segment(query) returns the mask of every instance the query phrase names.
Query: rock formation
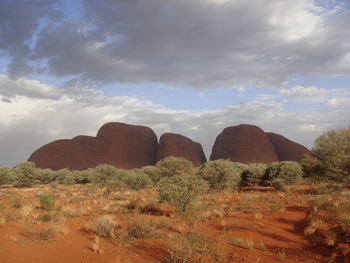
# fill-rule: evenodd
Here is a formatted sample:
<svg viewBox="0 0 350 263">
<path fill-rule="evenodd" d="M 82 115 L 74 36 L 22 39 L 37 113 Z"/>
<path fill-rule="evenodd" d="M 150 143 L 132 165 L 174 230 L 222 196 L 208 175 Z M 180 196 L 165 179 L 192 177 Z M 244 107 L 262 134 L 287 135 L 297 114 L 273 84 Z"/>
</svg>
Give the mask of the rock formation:
<svg viewBox="0 0 350 263">
<path fill-rule="evenodd" d="M 269 163 L 279 161 L 297 161 L 306 153 L 310 153 L 308 149 L 294 142 L 293 142 L 282 136 L 274 133 L 265 133 L 263 130 L 256 126 L 250 125 L 239 125 L 226 128 L 217 137 L 212 150 L 210 160 L 223 159 L 229 159 L 233 161 L 245 163 Z"/>
<path fill-rule="evenodd" d="M 186 137 L 179 134 L 169 133 L 165 133 L 160 137 L 158 149 L 157 154 L 157 161 L 170 156 L 182 157 L 192 162 L 194 166 L 199 166 L 203 163 L 207 161 L 203 151 L 201 144 L 197 143 Z"/>
<path fill-rule="evenodd" d="M 312 154 L 307 148 L 286 138 L 285 137 L 278 134 L 272 133 L 268 132 L 270 133 L 266 133 L 269 139 L 274 146 L 279 159 L 279 161 L 299 161 L 302 156 L 306 154 Z"/>
<path fill-rule="evenodd" d="M 278 156 L 273 145 L 263 130 L 256 126 L 250 125 L 239 125 L 237 126 L 227 127 L 218 135 L 213 146 L 210 160 L 223 159 L 229 159 L 236 162 L 249 163 L 270 163 L 278 160 Z"/>
<path fill-rule="evenodd" d="M 28 160 L 36 163 L 36 166 L 42 168 L 50 168 L 54 170 L 65 168 L 69 168 L 73 170 L 82 170 L 96 166 L 99 164 L 107 164 L 126 169 L 140 168 L 146 165 L 153 165 L 155 162 L 155 158 L 158 145 L 156 136 L 152 129 L 147 127 L 114 122 L 103 125 L 98 132 L 96 137 L 84 136 L 78 136 L 70 140 L 58 140 L 43 146 L 34 152 Z"/>
<path fill-rule="evenodd" d="M 145 126 L 131 125 L 122 123 L 112 122 L 102 126 L 95 137 L 89 136 L 78 136 L 71 139 L 64 139 L 55 141 L 43 146 L 34 152 L 27 161 L 35 162 L 37 167 L 56 170 L 67 168 L 74 170 L 83 170 L 94 167 L 100 164 L 108 164 L 119 168 L 128 169 L 141 168 L 147 165 L 153 165 L 158 161 L 169 156 L 182 157 L 190 161 L 197 167 L 207 161 L 201 145 L 180 134 L 166 133 L 162 135 L 158 146 L 157 137 L 153 130 Z M 209 160 L 224 159 L 229 159 L 233 161 L 245 163 L 268 163 L 287 160 L 296 161 L 306 153 L 310 153 L 306 148 L 280 135 L 273 133 L 266 133 L 257 126 L 249 125 L 239 125 L 225 128 L 217 137 Z"/>
</svg>

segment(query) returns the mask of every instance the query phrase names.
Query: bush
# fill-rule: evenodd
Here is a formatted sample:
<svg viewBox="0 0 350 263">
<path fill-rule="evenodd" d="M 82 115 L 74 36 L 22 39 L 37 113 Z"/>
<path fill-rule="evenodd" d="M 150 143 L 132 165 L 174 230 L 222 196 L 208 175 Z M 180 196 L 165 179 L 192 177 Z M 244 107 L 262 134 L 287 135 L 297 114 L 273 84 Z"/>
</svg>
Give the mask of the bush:
<svg viewBox="0 0 350 263">
<path fill-rule="evenodd" d="M 48 184 L 54 181 L 55 179 L 55 172 L 50 169 L 37 169 L 36 178 L 36 182 L 40 184 Z"/>
<path fill-rule="evenodd" d="M 254 164 L 249 164 L 247 169 L 242 173 L 241 178 L 241 186 L 256 186 L 260 185 L 265 174 L 267 167 L 267 165 L 262 163 L 252 163 Z"/>
<path fill-rule="evenodd" d="M 336 130 L 329 131 L 323 134 L 315 140 L 315 145 L 312 151 L 312 156 L 308 155 L 301 159 L 300 161 L 306 176 L 318 179 L 331 179 L 340 182 L 346 181 L 350 176 L 350 125 L 349 127 Z"/>
<path fill-rule="evenodd" d="M 195 175 L 191 174 L 185 174 L 181 175 L 176 175 L 171 177 L 160 179 L 158 186 L 158 190 L 160 201 L 164 201 L 172 206 L 176 212 L 184 212 L 190 208 L 197 200 L 200 194 L 204 193 L 208 188 L 207 183 L 203 180 Z"/>
<path fill-rule="evenodd" d="M 137 190 L 148 187 L 148 186 L 152 185 L 152 181 L 147 174 L 141 173 L 143 172 L 136 170 L 131 171 L 125 172 L 124 177 L 120 179 L 125 187 L 128 188 L 132 189 Z"/>
<path fill-rule="evenodd" d="M 54 200 L 52 195 L 48 194 L 42 194 L 38 196 L 38 198 L 42 208 L 46 210 L 50 210 L 54 209 Z"/>
<path fill-rule="evenodd" d="M 228 160 L 218 159 L 220 160 L 210 161 L 202 165 L 198 171 L 198 175 L 209 183 L 210 187 L 216 189 L 222 189 L 228 187 L 232 187 L 236 186 L 240 183 L 241 177 L 242 172 L 247 168 L 247 165 L 242 164 L 233 162 Z"/>
<path fill-rule="evenodd" d="M 159 175 L 159 179 L 164 178 L 172 177 L 178 175 L 182 175 L 186 174 L 193 173 L 193 164 L 189 161 L 183 158 L 179 157 L 175 157 L 171 156 L 163 159 L 158 162 L 157 161 L 156 167 L 158 170 Z"/>
<path fill-rule="evenodd" d="M 35 164 L 32 162 L 23 162 L 12 170 L 14 178 L 14 186 L 17 187 L 32 187 L 35 183 L 39 183 L 36 179 L 37 177 L 38 169 L 36 169 Z"/>
<path fill-rule="evenodd" d="M 313 155 L 306 154 L 300 159 L 299 164 L 301 165 L 304 175 L 304 177 L 311 178 L 318 180 L 322 180 L 326 179 L 326 178 L 323 171 L 321 160 L 320 160 L 315 156 L 311 156 Z"/>
<path fill-rule="evenodd" d="M 263 185 L 267 185 L 272 186 L 277 190 L 281 190 L 286 186 L 301 180 L 303 176 L 303 172 L 301 167 L 299 163 L 292 161 L 284 161 L 280 162 L 275 162 L 269 165 L 263 178 Z"/>
<path fill-rule="evenodd" d="M 110 165 L 102 164 L 104 165 L 99 165 L 92 169 L 91 170 L 88 178 L 91 183 L 104 187 L 105 186 L 121 186 L 122 182 L 120 180 L 120 176 L 121 178 L 120 171 L 115 167 Z"/>
<path fill-rule="evenodd" d="M 11 184 L 13 180 L 12 181 L 11 174 L 11 169 L 6 167 L 0 167 L 0 186 L 4 184 Z"/>
<path fill-rule="evenodd" d="M 139 169 L 137 169 L 137 172 L 142 173 L 146 175 L 151 179 L 153 183 L 157 183 L 160 179 L 160 173 L 158 168 L 154 166 L 144 166 L 143 168 Z"/>
</svg>

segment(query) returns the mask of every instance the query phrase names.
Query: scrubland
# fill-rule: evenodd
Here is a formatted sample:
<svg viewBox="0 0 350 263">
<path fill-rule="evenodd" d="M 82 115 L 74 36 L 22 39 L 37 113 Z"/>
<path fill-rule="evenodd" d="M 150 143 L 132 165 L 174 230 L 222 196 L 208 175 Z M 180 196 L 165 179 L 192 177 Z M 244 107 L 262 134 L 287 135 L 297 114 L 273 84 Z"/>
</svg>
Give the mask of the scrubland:
<svg viewBox="0 0 350 263">
<path fill-rule="evenodd" d="M 34 163 L 25 162 L 14 168 L 0 167 L 0 263 L 33 262 L 86 262 L 131 263 L 142 262 L 179 263 L 202 262 L 264 263 L 285 262 L 293 263 L 304 262 L 313 263 L 350 262 L 350 127 L 325 133 L 316 140 L 312 155 L 306 156 L 298 163 L 289 161 L 267 164 L 245 164 L 222 160 L 211 161 L 194 168 L 191 162 L 181 158 L 169 157 L 160 161 L 155 165 L 132 170 L 123 170 L 107 165 L 102 165 L 83 171 L 71 171 L 67 169 L 56 171 L 36 168 Z"/>
</svg>

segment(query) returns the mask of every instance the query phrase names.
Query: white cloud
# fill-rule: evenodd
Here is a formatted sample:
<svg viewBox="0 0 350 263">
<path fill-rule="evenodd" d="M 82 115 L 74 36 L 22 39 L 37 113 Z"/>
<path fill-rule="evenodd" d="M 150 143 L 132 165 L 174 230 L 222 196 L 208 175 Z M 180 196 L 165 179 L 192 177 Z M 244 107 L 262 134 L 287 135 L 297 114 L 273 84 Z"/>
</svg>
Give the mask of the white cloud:
<svg viewBox="0 0 350 263">
<path fill-rule="evenodd" d="M 330 91 L 326 89 L 315 87 L 317 86 L 303 86 L 299 85 L 289 89 L 282 89 L 281 88 L 280 93 L 285 96 L 308 98 L 314 96 L 320 96 L 331 93 L 330 92 Z"/>
<path fill-rule="evenodd" d="M 142 99 L 131 97 L 113 97 L 107 96 L 100 92 L 86 88 L 71 88 L 63 95 L 53 99 L 45 95 L 33 98 L 32 93 L 12 96 L 10 102 L 1 101 L 4 95 L 0 95 L 0 152 L 0 165 L 14 165 L 28 158 L 34 150 L 51 141 L 63 138 L 71 138 L 80 134 L 95 135 L 101 125 L 107 122 L 116 121 L 149 126 L 155 131 L 158 137 L 165 132 L 181 133 L 202 144 L 208 158 L 216 136 L 226 127 L 243 123 L 258 125 L 266 131 L 272 131 L 283 135 L 291 139 L 310 147 L 313 140 L 324 131 L 342 125 L 349 125 L 348 112 L 350 112 L 349 101 L 341 100 L 336 101 L 332 104 L 307 113 L 295 111 L 284 112 L 282 103 L 272 101 L 255 101 L 220 108 L 213 110 L 192 111 L 188 110 L 172 110 Z M 34 81 L 22 80 L 29 85 L 26 90 L 32 90 L 38 83 Z M 50 85 L 49 92 L 55 92 L 56 87 Z"/>
<path fill-rule="evenodd" d="M 11 98 L 15 96 L 22 95 L 27 97 L 38 98 L 46 98 L 57 99 L 63 95 L 63 91 L 56 88 L 47 84 L 40 82 L 36 80 L 30 80 L 21 78 L 17 79 L 11 79 L 4 75 L 0 75 L 0 94 L 7 98 Z"/>
</svg>

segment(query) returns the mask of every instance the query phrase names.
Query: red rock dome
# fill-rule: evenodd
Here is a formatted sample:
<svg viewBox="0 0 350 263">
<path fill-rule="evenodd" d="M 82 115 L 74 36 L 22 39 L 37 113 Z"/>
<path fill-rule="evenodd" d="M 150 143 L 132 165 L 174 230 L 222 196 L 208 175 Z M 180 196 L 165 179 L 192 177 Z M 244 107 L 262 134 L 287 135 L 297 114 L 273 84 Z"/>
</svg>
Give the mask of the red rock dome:
<svg viewBox="0 0 350 263">
<path fill-rule="evenodd" d="M 218 135 L 213 146 L 210 160 L 225 159 L 229 159 L 232 161 L 244 163 L 269 163 L 278 161 L 278 156 L 273 145 L 263 130 L 256 126 L 243 124 L 242 125 L 234 126 L 226 128 Z"/>
<path fill-rule="evenodd" d="M 27 161 L 35 162 L 37 167 L 42 168 L 50 168 L 54 170 L 65 168 L 69 168 L 73 170 L 82 170 L 96 166 L 100 164 L 107 164 L 126 169 L 140 168 L 147 165 L 154 165 L 156 153 L 158 145 L 156 135 L 151 129 L 147 127 L 114 122 L 103 125 L 100 129 L 96 137 L 84 136 L 78 136 L 70 140 L 58 140 L 43 146 L 34 152 Z"/>
<path fill-rule="evenodd" d="M 160 138 L 159 145 L 157 153 L 157 161 L 170 156 L 182 157 L 192 162 L 194 166 L 199 166 L 203 163 L 207 161 L 203 151 L 201 144 L 197 143 L 186 137 L 179 134 L 169 133 L 164 133 Z"/>
<path fill-rule="evenodd" d="M 284 137 L 284 136 L 274 133 L 266 133 L 269 139 L 274 146 L 280 161 L 299 161 L 301 157 L 306 154 L 312 154 L 307 148 Z"/>
</svg>

